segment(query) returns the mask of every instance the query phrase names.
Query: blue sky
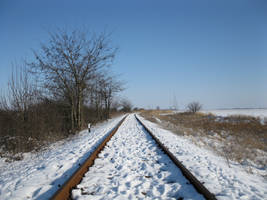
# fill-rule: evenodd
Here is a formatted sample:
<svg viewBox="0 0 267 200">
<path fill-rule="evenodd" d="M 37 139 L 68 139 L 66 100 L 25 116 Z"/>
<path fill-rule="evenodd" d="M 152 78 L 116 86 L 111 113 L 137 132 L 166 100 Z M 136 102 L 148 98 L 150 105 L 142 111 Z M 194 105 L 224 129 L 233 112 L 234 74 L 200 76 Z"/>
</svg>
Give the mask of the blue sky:
<svg viewBox="0 0 267 200">
<path fill-rule="evenodd" d="M 20 62 L 23 58 L 32 59 L 31 49 L 38 49 L 40 42 L 45 42 L 48 38 L 48 31 L 53 31 L 56 27 L 69 29 L 82 28 L 98 32 L 105 30 L 113 32 L 112 37 L 113 44 L 119 47 L 119 51 L 113 67 L 115 73 L 120 74 L 120 78 L 127 82 L 127 88 L 122 95 L 127 97 L 138 107 L 154 108 L 158 106 L 165 108 L 171 107 L 175 95 L 178 105 L 181 109 L 189 102 L 195 100 L 201 102 L 206 109 L 240 107 L 267 107 L 267 1 L 262 0 L 254 1 L 241 0 L 207 1 L 192 0 L 176 1 L 166 1 L 150 0 L 142 1 L 116 0 L 112 1 L 108 0 L 88 1 L 84 0 L 70 1 L 48 0 L 44 1 L 38 0 L 0 0 L 0 87 L 4 89 L 11 71 L 11 62 Z"/>
</svg>

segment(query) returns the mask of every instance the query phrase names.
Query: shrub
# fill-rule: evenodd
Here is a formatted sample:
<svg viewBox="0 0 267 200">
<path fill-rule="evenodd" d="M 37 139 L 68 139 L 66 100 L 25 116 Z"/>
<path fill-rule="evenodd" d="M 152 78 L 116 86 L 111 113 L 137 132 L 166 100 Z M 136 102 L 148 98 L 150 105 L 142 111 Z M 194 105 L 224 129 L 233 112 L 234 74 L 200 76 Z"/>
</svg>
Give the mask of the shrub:
<svg viewBox="0 0 267 200">
<path fill-rule="evenodd" d="M 199 102 L 192 102 L 188 104 L 187 107 L 188 112 L 196 113 L 197 112 L 201 110 L 202 106 Z"/>
</svg>

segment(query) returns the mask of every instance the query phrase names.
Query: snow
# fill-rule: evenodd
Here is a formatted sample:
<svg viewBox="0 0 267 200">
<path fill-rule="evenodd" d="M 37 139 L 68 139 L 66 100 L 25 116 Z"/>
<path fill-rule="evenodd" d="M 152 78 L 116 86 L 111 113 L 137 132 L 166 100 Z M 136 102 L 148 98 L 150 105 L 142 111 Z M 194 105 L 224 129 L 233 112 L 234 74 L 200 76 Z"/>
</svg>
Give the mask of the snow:
<svg viewBox="0 0 267 200">
<path fill-rule="evenodd" d="M 49 199 L 57 189 L 58 185 L 63 183 L 77 168 L 79 163 L 83 162 L 101 142 L 108 135 L 110 131 L 122 118 L 122 116 L 98 125 L 95 127 L 91 128 L 91 134 L 86 129 L 70 139 L 55 143 L 44 151 L 37 153 L 31 153 L 23 154 L 26 156 L 23 160 L 10 163 L 6 163 L 3 159 L 0 159 L 0 200 L 19 199 Z"/>
<path fill-rule="evenodd" d="M 175 199 L 182 197 L 185 199 L 204 199 L 202 195 L 200 195 L 182 174 L 181 172 L 174 164 L 167 155 L 162 152 L 152 138 L 137 121 L 134 115 L 130 115 L 122 125 L 117 132 L 108 143 L 95 163 L 89 170 L 82 181 L 72 193 L 72 198 L 77 200 L 86 199 L 171 199 Z"/>
<path fill-rule="evenodd" d="M 165 146 L 191 171 L 211 192 L 215 194 L 217 199 L 225 200 L 236 199 L 250 199 L 259 200 L 266 199 L 267 195 L 267 181 L 262 176 L 248 173 L 244 171 L 242 165 L 234 162 L 229 161 L 230 163 L 230 169 L 225 159 L 215 154 L 211 151 L 202 147 L 197 146 L 191 141 L 189 139 L 179 135 L 176 135 L 169 131 L 161 128 L 157 125 L 144 119 L 139 116 L 144 123 Z"/>
<path fill-rule="evenodd" d="M 136 199 L 168 199 L 178 194 L 188 199 L 202 199 L 195 192 L 176 168 L 170 162 L 166 156 L 160 151 L 152 140 L 136 121 L 131 114 L 122 125 L 118 131 L 111 140 L 108 147 L 104 149 L 96 163 L 87 174 L 87 176 L 72 194 L 74 198 L 81 199 L 86 196 L 86 197 L 95 199 L 99 198 L 110 199 Z M 52 145 L 42 152 L 25 154 L 25 158 L 21 161 L 16 161 L 11 163 L 7 163 L 0 159 L 0 200 L 15 199 L 49 199 L 56 190 L 59 184 L 62 184 L 77 168 L 79 163 L 86 159 L 101 141 L 108 135 L 110 131 L 122 118 L 122 116 L 92 128 L 91 133 L 86 130 L 71 138 Z M 266 199 L 267 195 L 267 180 L 256 174 L 250 174 L 246 172 L 241 164 L 230 161 L 230 169 L 225 159 L 216 155 L 212 151 L 196 145 L 189 139 L 161 128 L 157 125 L 144 119 L 139 116 L 148 127 L 181 162 L 213 193 L 214 193 L 219 200 L 242 199 Z"/>
<path fill-rule="evenodd" d="M 207 113 L 211 113 L 215 115 L 224 117 L 232 115 L 244 115 L 249 116 L 258 117 L 262 119 L 267 118 L 267 109 L 220 109 L 216 110 L 204 110 L 200 112 Z"/>
</svg>

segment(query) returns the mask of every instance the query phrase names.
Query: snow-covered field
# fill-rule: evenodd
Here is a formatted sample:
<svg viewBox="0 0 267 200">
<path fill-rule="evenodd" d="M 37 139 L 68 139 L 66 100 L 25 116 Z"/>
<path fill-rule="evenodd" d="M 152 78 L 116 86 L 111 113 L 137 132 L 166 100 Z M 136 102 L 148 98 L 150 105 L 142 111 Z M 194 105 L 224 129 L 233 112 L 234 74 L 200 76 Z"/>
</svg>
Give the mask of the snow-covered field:
<svg viewBox="0 0 267 200">
<path fill-rule="evenodd" d="M 157 125 L 140 117 L 148 127 L 171 152 L 203 183 L 211 192 L 215 194 L 217 198 L 222 200 L 239 199 L 250 199 L 259 200 L 266 199 L 267 195 L 267 180 L 262 177 L 262 176 L 254 174 L 250 174 L 244 171 L 242 165 L 238 163 L 229 161 L 230 163 L 230 168 L 224 158 L 218 156 L 211 151 L 196 145 L 191 141 L 189 139 L 182 136 L 176 135 L 167 130 L 162 129 Z"/>
<path fill-rule="evenodd" d="M 215 115 L 224 117 L 232 115 L 245 115 L 249 116 L 258 117 L 262 119 L 267 118 L 267 109 L 220 109 L 216 110 L 204 110 L 200 112 L 207 113 L 211 113 Z"/>
<path fill-rule="evenodd" d="M 10 163 L 6 163 L 3 159 L 0 159 L 0 199 L 5 200 L 16 199 L 20 200 L 25 199 L 41 199 L 39 200 L 49 199 L 57 189 L 58 185 L 63 183 L 77 168 L 79 163 L 86 159 L 92 152 L 103 140 L 109 133 L 109 131 L 123 118 L 121 117 L 116 118 L 92 128 L 91 134 L 86 130 L 81 132 L 70 140 L 65 140 L 52 145 L 46 150 L 37 154 L 29 153 L 24 155 L 26 156 L 23 160 Z"/>
<path fill-rule="evenodd" d="M 135 119 L 134 115 L 130 115 L 121 126 L 118 131 L 107 144 L 108 146 L 102 151 L 100 156 L 86 174 L 82 181 L 72 193 L 73 199 L 147 199 L 176 199 L 180 197 L 184 199 L 204 199 L 203 196 L 196 192 L 193 186 L 186 183 L 188 182 L 177 167 L 173 163 L 166 154 L 165 154 L 160 150 L 155 142 L 151 137 Z"/>
</svg>

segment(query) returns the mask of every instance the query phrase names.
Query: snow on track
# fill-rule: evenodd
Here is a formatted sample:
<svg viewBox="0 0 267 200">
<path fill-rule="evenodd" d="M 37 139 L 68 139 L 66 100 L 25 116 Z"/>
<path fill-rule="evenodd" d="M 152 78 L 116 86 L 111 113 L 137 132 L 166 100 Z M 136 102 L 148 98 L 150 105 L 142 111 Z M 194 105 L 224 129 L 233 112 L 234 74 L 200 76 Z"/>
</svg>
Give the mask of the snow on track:
<svg viewBox="0 0 267 200">
<path fill-rule="evenodd" d="M 203 199 L 203 196 L 196 192 L 194 188 L 182 174 L 180 170 L 174 165 L 167 155 L 162 152 L 151 137 L 136 120 L 134 115 L 130 115 L 121 126 L 118 131 L 107 144 L 107 145 L 96 160 L 94 165 L 89 170 L 82 181 L 72 193 L 72 197 L 75 199 L 156 199 L 176 199 L 181 196 L 185 199 Z"/>
</svg>

